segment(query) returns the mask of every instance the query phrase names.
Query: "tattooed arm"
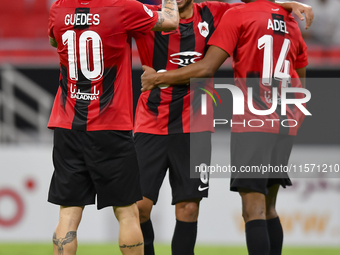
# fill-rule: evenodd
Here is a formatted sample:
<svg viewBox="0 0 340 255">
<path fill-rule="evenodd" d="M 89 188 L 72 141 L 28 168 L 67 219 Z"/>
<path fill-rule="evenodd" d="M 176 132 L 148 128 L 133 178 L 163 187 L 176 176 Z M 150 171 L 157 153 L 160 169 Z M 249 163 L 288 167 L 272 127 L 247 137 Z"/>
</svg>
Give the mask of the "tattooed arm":
<svg viewBox="0 0 340 255">
<path fill-rule="evenodd" d="M 179 22 L 179 15 L 178 8 L 176 0 L 163 0 L 162 3 L 162 10 L 158 12 L 158 20 L 152 30 L 155 31 L 162 31 L 166 29 L 170 31 L 170 30 L 174 30 L 177 29 Z"/>
</svg>

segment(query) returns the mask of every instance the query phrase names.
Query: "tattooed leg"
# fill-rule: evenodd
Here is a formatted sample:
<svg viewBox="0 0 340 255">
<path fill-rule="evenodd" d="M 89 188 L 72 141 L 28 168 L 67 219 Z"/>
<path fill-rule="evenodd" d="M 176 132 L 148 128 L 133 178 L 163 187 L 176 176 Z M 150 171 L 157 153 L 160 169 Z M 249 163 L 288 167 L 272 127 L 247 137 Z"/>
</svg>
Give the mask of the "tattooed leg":
<svg viewBox="0 0 340 255">
<path fill-rule="evenodd" d="M 139 219 L 137 204 L 133 204 L 133 205 L 121 207 L 114 207 L 115 216 L 119 222 L 119 246 L 121 251 L 123 255 L 142 255 L 144 250 L 144 245 L 143 238 L 140 226 Z"/>
<path fill-rule="evenodd" d="M 70 231 L 66 234 L 65 238 L 57 238 L 56 232 L 54 232 L 53 237 L 53 244 L 57 246 L 58 248 L 58 254 L 60 255 L 64 255 L 64 245 L 70 243 L 76 239 L 76 231 Z"/>
<path fill-rule="evenodd" d="M 127 245 L 125 244 L 118 246 L 122 249 L 123 248 L 128 248 L 129 249 L 140 246 L 144 244 L 143 242 L 139 242 L 138 244 L 131 245 Z"/>
<path fill-rule="evenodd" d="M 77 230 L 81 220 L 82 214 L 84 207 L 79 207 L 75 206 L 73 207 L 61 206 L 60 208 L 59 221 L 56 227 L 55 231 L 53 235 L 53 244 L 54 255 L 76 255 L 77 247 Z"/>
</svg>

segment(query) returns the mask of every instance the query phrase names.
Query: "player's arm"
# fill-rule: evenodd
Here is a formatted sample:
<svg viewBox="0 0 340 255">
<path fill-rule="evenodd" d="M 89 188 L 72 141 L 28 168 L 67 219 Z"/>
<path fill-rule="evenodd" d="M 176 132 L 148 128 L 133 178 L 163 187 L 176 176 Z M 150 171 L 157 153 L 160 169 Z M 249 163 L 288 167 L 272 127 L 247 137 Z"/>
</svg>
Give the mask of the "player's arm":
<svg viewBox="0 0 340 255">
<path fill-rule="evenodd" d="M 306 88 L 306 67 L 301 68 L 297 69 L 296 70 L 296 71 L 301 81 L 303 89 L 304 88 Z"/>
<path fill-rule="evenodd" d="M 229 56 L 227 52 L 220 48 L 216 46 L 210 46 L 205 56 L 202 60 L 182 68 L 161 73 L 157 73 L 153 68 L 147 66 L 143 66 L 144 73 L 141 77 L 142 83 L 142 92 L 156 88 L 159 84 L 170 84 L 174 85 L 179 84 L 188 84 L 193 77 L 198 78 L 212 77 L 218 69 Z"/>
<path fill-rule="evenodd" d="M 306 23 L 305 29 L 308 29 L 311 25 L 313 21 L 314 17 L 314 15 L 312 7 L 306 4 L 301 3 L 294 1 L 284 2 L 276 1 L 276 3 L 283 7 L 286 10 L 292 12 L 293 12 L 302 22 L 305 18 L 303 15 L 304 13 L 306 17 Z"/>
<path fill-rule="evenodd" d="M 157 22 L 152 29 L 153 31 L 176 30 L 179 24 L 179 13 L 177 4 L 176 0 L 163 0 L 162 3 L 162 10 L 158 12 L 158 18 Z"/>
<path fill-rule="evenodd" d="M 307 46 L 302 37 L 301 32 L 298 38 L 299 42 L 300 40 L 300 45 L 299 50 L 295 63 L 294 68 L 296 71 L 301 81 L 303 88 L 306 88 L 306 68 L 308 65 L 308 61 Z"/>
<path fill-rule="evenodd" d="M 50 37 L 49 38 L 50 45 L 56 48 L 58 47 L 58 46 L 57 42 L 54 38 Z"/>
<path fill-rule="evenodd" d="M 56 2 L 54 2 L 51 7 L 49 15 L 48 28 L 48 30 L 49 42 L 51 46 L 57 48 L 58 46 L 57 42 L 53 33 L 54 23 L 56 11 L 55 10 L 55 6 Z"/>
</svg>

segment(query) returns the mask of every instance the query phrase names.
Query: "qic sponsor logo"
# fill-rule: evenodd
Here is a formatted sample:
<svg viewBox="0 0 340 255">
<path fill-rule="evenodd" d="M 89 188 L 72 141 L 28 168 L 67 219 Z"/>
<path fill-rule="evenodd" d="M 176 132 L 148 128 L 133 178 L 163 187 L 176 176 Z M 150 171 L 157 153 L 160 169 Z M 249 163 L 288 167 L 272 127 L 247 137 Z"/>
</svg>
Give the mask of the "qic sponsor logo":
<svg viewBox="0 0 340 255">
<path fill-rule="evenodd" d="M 187 51 L 183 52 L 175 53 L 171 55 L 170 56 L 171 59 L 169 61 L 173 64 L 185 67 L 186 66 L 190 64 L 194 63 L 202 58 L 202 54 L 198 52 L 192 51 Z"/>
</svg>

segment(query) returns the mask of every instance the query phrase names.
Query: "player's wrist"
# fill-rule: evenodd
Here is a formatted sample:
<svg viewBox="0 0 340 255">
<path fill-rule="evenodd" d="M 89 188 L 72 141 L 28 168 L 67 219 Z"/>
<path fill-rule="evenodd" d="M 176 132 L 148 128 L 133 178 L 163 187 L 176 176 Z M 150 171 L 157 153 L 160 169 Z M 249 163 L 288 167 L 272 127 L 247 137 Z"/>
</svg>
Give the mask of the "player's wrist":
<svg viewBox="0 0 340 255">
<path fill-rule="evenodd" d="M 164 84 L 165 84 L 165 73 L 157 73 L 157 75 L 155 81 L 155 85 L 158 86 Z"/>
</svg>

